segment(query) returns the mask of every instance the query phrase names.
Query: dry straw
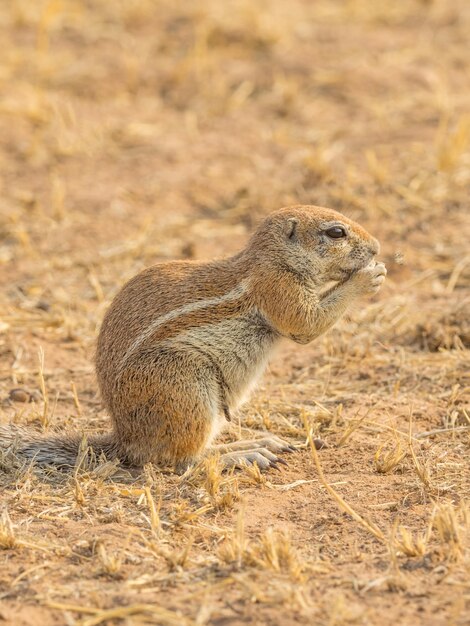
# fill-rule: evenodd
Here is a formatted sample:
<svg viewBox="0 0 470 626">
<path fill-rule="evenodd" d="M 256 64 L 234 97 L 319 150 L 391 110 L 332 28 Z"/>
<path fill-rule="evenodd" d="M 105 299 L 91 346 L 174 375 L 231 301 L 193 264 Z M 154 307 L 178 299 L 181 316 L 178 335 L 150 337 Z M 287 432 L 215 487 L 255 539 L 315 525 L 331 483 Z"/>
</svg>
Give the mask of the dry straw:
<svg viewBox="0 0 470 626">
<path fill-rule="evenodd" d="M 336 491 L 326 480 L 323 471 L 315 445 L 312 428 L 311 428 L 307 418 L 305 418 L 305 427 L 307 434 L 307 439 L 314 462 L 318 472 L 320 481 L 342 510 L 348 514 L 357 522 L 379 540 L 385 543 L 385 535 L 374 523 L 365 519 L 352 508 Z"/>
</svg>

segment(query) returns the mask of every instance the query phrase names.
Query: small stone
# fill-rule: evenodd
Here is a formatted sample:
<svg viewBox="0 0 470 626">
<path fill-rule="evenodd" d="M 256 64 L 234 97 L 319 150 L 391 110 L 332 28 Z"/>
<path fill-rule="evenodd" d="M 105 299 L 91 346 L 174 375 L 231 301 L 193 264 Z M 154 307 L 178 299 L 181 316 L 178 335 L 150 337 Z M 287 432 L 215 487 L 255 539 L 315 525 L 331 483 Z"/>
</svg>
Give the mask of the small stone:
<svg viewBox="0 0 470 626">
<path fill-rule="evenodd" d="M 50 305 L 47 301 L 43 300 L 39 300 L 36 304 L 36 308 L 47 312 L 51 309 Z"/>
<path fill-rule="evenodd" d="M 316 450 L 320 450 L 328 447 L 328 444 L 326 442 L 319 438 L 312 439 L 315 446 Z"/>
<path fill-rule="evenodd" d="M 17 402 L 29 402 L 33 399 L 32 398 L 31 394 L 25 390 L 20 388 L 16 388 L 18 389 L 14 389 L 9 392 L 9 396 L 10 400 Z"/>
</svg>

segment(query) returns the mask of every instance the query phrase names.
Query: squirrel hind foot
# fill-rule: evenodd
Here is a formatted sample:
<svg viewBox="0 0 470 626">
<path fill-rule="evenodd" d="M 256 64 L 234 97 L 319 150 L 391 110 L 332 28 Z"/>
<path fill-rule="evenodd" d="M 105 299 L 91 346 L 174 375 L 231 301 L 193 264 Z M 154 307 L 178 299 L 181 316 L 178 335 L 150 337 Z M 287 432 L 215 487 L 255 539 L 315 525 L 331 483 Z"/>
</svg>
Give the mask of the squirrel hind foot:
<svg viewBox="0 0 470 626">
<path fill-rule="evenodd" d="M 228 469 L 233 467 L 241 469 L 245 468 L 247 466 L 257 464 L 260 470 L 266 470 L 270 468 L 277 468 L 278 464 L 287 464 L 285 460 L 279 457 L 265 448 L 260 447 L 249 450 L 229 452 L 222 455 L 220 458 L 224 468 Z"/>
</svg>

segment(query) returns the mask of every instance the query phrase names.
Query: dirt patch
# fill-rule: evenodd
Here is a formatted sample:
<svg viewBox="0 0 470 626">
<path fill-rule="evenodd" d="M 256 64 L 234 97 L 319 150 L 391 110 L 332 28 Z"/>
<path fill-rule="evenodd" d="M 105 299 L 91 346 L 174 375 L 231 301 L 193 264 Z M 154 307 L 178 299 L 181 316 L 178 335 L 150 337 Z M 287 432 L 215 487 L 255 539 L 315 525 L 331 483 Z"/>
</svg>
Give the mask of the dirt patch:
<svg viewBox="0 0 470 626">
<path fill-rule="evenodd" d="M 96 333 L 106 307 L 120 286 L 140 269 L 162 259 L 226 256 L 241 248 L 258 219 L 274 208 L 299 202 L 324 205 L 344 211 L 378 237 L 389 273 L 381 294 L 361 305 L 324 337 L 306 347 L 286 343 L 226 439 L 270 431 L 289 439 L 300 448 L 286 458 L 289 466 L 262 475 L 254 470 L 224 476 L 213 461 L 182 478 L 150 468 L 137 477 L 102 461 L 89 462 L 72 475 L 25 466 L 9 452 L 0 451 L 0 624 L 280 624 L 466 624 L 470 607 L 469 563 L 469 286 L 470 97 L 468 93 L 470 8 L 466 2 L 281 2 L 127 2 L 32 2 L 13 0 L 0 8 L 3 49 L 0 115 L 0 420 L 43 430 L 71 427 L 93 433 L 108 428 L 93 375 L 92 360 Z M 306 424 L 329 445 L 318 454 L 330 491 L 322 481 L 306 443 Z"/>
</svg>

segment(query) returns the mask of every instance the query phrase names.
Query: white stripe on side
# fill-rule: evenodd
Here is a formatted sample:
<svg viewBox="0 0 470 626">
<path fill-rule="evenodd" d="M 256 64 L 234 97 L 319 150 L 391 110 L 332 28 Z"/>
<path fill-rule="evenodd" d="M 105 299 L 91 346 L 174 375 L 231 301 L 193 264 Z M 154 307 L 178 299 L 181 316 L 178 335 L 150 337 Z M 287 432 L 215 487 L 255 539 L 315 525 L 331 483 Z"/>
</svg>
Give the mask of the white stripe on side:
<svg viewBox="0 0 470 626">
<path fill-rule="evenodd" d="M 127 350 L 123 358 L 122 365 L 125 365 L 127 360 L 158 328 L 167 322 L 186 314 L 220 304 L 220 303 L 237 300 L 247 292 L 249 285 L 249 280 L 244 280 L 231 291 L 223 295 L 186 304 L 170 312 L 155 319 L 136 339 Z"/>
</svg>

